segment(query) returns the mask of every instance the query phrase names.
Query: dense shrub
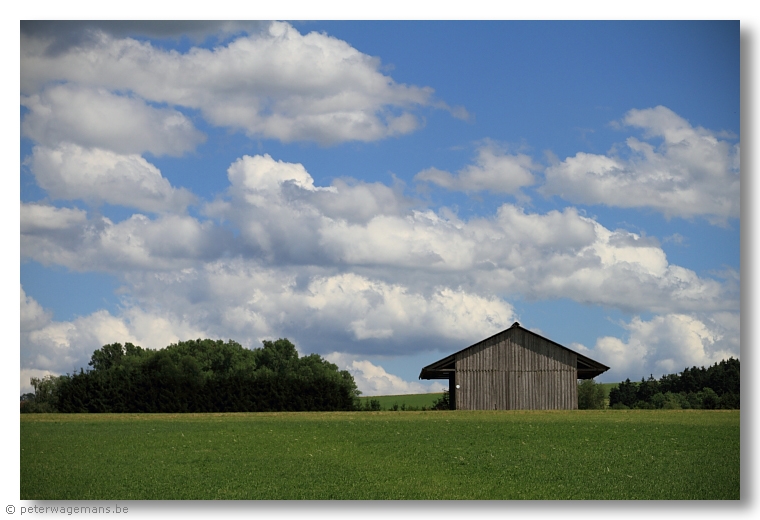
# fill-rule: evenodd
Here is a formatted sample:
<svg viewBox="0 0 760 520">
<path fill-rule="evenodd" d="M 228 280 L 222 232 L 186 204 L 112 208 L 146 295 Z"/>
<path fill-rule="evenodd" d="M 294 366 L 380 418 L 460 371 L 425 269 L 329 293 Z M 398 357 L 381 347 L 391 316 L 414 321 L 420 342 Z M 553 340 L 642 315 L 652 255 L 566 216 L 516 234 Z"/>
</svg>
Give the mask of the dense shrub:
<svg viewBox="0 0 760 520">
<path fill-rule="evenodd" d="M 20 413 L 52 413 L 58 411 L 57 406 L 59 395 L 60 377 L 48 375 L 41 378 L 31 378 L 30 382 L 36 392 L 21 395 Z"/>
<path fill-rule="evenodd" d="M 616 404 L 621 404 L 626 406 L 626 408 L 632 408 L 635 404 L 637 400 L 636 395 L 636 384 L 631 382 L 629 378 L 620 383 L 617 387 L 611 389 L 609 396 L 609 404 L 611 408 Z"/>
<path fill-rule="evenodd" d="M 226 342 L 200 339 L 173 344 L 162 350 L 152 351 L 127 343 L 106 345 L 93 353 L 88 370 L 70 375 L 31 381 L 36 390 L 34 400 L 25 406 L 27 411 L 91 412 L 216 412 L 350 410 L 356 407 L 358 392 L 352 376 L 315 354 L 299 357 L 294 345 L 286 339 L 264 341 L 262 348 L 250 350 L 233 341 Z"/>
<path fill-rule="evenodd" d="M 593 379 L 586 379 L 578 384 L 578 409 L 603 409 L 605 395 L 603 387 L 595 382 Z"/>
<path fill-rule="evenodd" d="M 443 395 L 435 400 L 432 406 L 432 410 L 450 410 L 450 395 L 448 390 L 444 390 Z"/>
<path fill-rule="evenodd" d="M 629 378 L 610 391 L 609 404 L 611 408 L 669 409 L 738 409 L 740 405 L 740 360 L 733 358 L 713 364 L 710 368 L 698 367 L 687 368 L 679 374 L 670 374 L 662 376 L 658 381 L 651 376 L 647 379 L 642 378 L 640 383 L 632 383 Z"/>
<path fill-rule="evenodd" d="M 702 391 L 701 396 L 702 409 L 714 409 L 718 408 L 720 399 L 716 392 L 710 388 L 705 387 Z"/>
<path fill-rule="evenodd" d="M 719 408 L 724 409 L 739 409 L 740 407 L 739 395 L 735 394 L 731 392 L 728 392 L 720 396 Z"/>
<path fill-rule="evenodd" d="M 364 410 L 369 411 L 380 411 L 381 409 L 381 405 L 379 400 L 375 399 L 369 399 L 371 400 L 365 401 L 365 405 Z"/>
</svg>

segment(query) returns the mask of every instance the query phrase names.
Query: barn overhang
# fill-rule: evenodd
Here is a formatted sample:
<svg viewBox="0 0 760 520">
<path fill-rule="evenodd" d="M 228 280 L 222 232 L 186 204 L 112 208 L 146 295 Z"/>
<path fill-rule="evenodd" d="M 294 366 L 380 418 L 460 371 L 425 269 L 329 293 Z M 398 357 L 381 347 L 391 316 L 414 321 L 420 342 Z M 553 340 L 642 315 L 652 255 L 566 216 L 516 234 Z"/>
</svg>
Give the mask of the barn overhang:
<svg viewBox="0 0 760 520">
<path fill-rule="evenodd" d="M 423 368 L 418 379 L 449 379 L 455 372 L 455 355 L 451 355 Z"/>
<path fill-rule="evenodd" d="M 592 379 L 610 369 L 609 367 L 580 354 L 577 353 L 577 379 Z"/>
</svg>

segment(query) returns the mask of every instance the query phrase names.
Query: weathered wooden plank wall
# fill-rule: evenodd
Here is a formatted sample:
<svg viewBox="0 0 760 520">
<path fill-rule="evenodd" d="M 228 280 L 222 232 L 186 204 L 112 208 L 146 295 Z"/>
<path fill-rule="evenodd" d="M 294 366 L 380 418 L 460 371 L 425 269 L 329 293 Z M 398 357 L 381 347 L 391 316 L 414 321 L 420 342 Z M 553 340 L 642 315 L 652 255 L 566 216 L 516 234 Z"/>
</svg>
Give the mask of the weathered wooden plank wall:
<svg viewBox="0 0 760 520">
<path fill-rule="evenodd" d="M 532 334 L 518 329 L 507 331 L 456 355 L 456 383 L 459 387 L 453 397 L 457 409 L 483 410 L 530 409 L 577 409 L 577 363 L 576 354 Z"/>
</svg>

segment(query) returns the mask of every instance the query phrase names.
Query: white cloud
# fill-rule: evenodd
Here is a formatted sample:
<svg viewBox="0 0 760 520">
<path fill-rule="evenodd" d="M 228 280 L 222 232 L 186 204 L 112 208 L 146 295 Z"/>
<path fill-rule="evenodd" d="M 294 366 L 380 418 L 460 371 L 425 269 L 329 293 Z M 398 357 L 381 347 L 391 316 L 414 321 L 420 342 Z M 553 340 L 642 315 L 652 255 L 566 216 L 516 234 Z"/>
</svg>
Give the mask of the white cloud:
<svg viewBox="0 0 760 520">
<path fill-rule="evenodd" d="M 467 112 L 435 100 L 431 88 L 398 84 L 384 72 L 380 61 L 335 38 L 319 33 L 302 34 L 286 23 L 272 23 L 259 32 L 210 49 L 169 52 L 145 42 L 92 30 L 74 44 L 49 49 L 45 31 L 21 35 L 22 133 L 37 144 L 27 162 L 40 187 L 53 199 L 122 205 L 159 216 L 133 215 L 119 223 L 76 209 L 21 203 L 21 257 L 80 271 L 107 271 L 118 275 L 124 291 L 124 308 L 115 315 L 103 310 L 65 322 L 57 321 L 21 288 L 22 375 L 66 372 L 85 365 L 93 350 L 113 340 L 157 348 L 189 337 L 234 337 L 248 346 L 258 346 L 262 338 L 285 336 L 326 354 L 343 345 L 351 351 L 333 355 L 352 370 L 366 394 L 419 392 L 422 384 L 404 381 L 361 357 L 371 353 L 401 354 L 466 345 L 507 327 L 516 317 L 508 298 L 545 299 L 562 298 L 639 313 L 659 313 L 649 321 L 632 319 L 626 339 L 604 337 L 589 352 L 622 374 L 680 370 L 690 364 L 706 364 L 739 350 L 738 274 L 728 270 L 725 282 L 670 263 L 660 245 L 639 234 L 607 228 L 573 208 L 536 214 L 507 203 L 494 214 L 463 220 L 446 207 L 432 212 L 404 196 L 402 187 L 340 179 L 319 187 L 304 166 L 263 155 L 241 157 L 228 168 L 229 190 L 205 206 L 203 219 L 182 214 L 195 198 L 186 189 L 174 187 L 142 154 L 179 155 L 192 151 L 204 138 L 186 114 L 198 114 L 211 124 L 245 132 L 249 137 L 322 142 L 372 141 L 412 132 L 423 124 L 419 111 L 425 106 L 465 117 Z M 693 126 L 664 106 L 626 113 L 623 125 L 643 130 L 644 138 L 628 138 L 625 148 L 605 155 L 579 154 L 547 169 L 541 192 L 579 203 L 654 208 L 668 216 L 703 217 L 720 224 L 739 215 L 739 149 L 724 135 Z M 510 154 L 490 143 L 479 148 L 473 163 L 453 174 L 432 168 L 418 173 L 414 179 L 457 191 L 516 194 L 535 183 L 538 167 L 527 154 Z"/>
<path fill-rule="evenodd" d="M 264 332 L 265 326 L 257 331 L 255 315 L 281 311 L 266 305 L 256 305 L 256 300 L 231 302 L 220 298 L 214 303 L 221 306 L 218 314 L 226 319 L 218 323 L 201 319 L 196 323 L 197 316 L 187 319 L 178 318 L 175 313 L 161 313 L 155 310 L 149 312 L 134 306 L 124 309 L 117 317 L 102 309 L 89 315 L 62 322 L 52 320 L 49 312 L 44 310 L 34 299 L 27 295 L 21 287 L 21 313 L 22 319 L 20 393 L 33 391 L 29 381 L 31 377 L 41 377 L 75 372 L 87 366 L 93 351 L 109 343 L 132 343 L 146 348 L 159 349 L 180 341 L 201 337 L 226 338 L 231 330 L 246 337 L 234 337 L 252 347 L 259 347 L 261 338 L 272 337 Z M 446 386 L 438 382 L 428 383 L 408 382 L 355 355 L 334 352 L 323 355 L 326 359 L 349 371 L 364 395 L 389 395 L 434 392 L 441 392 Z M 322 307 L 335 305 L 328 299 L 335 294 L 329 292 L 315 295 Z M 265 294 L 266 299 L 270 297 L 279 300 L 293 298 L 292 294 Z M 308 306 L 294 309 L 294 319 L 301 319 L 300 315 Z M 398 313 L 404 302 L 388 301 L 387 305 L 396 307 Z M 236 282 L 254 286 L 255 281 L 238 278 Z M 328 320 L 336 317 L 334 310 L 327 310 Z M 409 334 L 401 328 L 396 324 L 395 333 Z M 453 305 L 451 311 L 458 312 L 457 306 Z M 272 272 L 259 274 L 272 277 Z M 471 313 L 468 318 L 478 318 Z M 245 335 L 253 331 L 254 336 Z M 344 302 L 336 305 L 343 307 Z"/>
<path fill-rule="evenodd" d="M 411 111 L 423 106 L 438 106 L 432 99 L 432 89 L 398 84 L 381 72 L 380 60 L 361 53 L 345 42 L 321 33 L 301 34 L 287 23 L 275 22 L 265 31 L 240 38 L 211 50 L 194 48 L 185 53 L 163 50 L 129 38 L 114 38 L 103 32 L 93 32 L 89 41 L 52 54 L 47 52 L 48 41 L 39 35 L 21 34 L 21 91 L 29 96 L 35 94 L 48 83 L 66 81 L 90 88 L 130 91 L 144 100 L 197 109 L 211 124 L 244 130 L 250 136 L 274 138 L 284 141 L 311 140 L 326 144 L 348 141 L 372 141 L 413 131 L 422 123 Z"/>
<path fill-rule="evenodd" d="M 77 209 L 61 208 L 57 208 L 48 205 L 31 203 L 21 203 L 20 210 L 20 217 L 21 233 L 34 234 L 40 232 L 48 232 L 53 231 L 58 232 L 67 230 L 85 224 L 87 220 L 87 215 L 85 211 Z"/>
<path fill-rule="evenodd" d="M 205 139 L 203 134 L 196 129 L 188 118 L 175 109 L 150 107 L 141 99 L 114 94 L 101 88 L 88 88 L 68 84 L 49 87 L 40 93 L 22 97 L 21 104 L 29 109 L 29 113 L 23 118 L 21 127 L 23 135 L 48 148 L 54 148 L 63 143 L 73 143 L 86 148 L 99 148 L 126 155 L 149 152 L 155 155 L 179 155 L 192 150 Z"/>
<path fill-rule="evenodd" d="M 495 193 L 517 193 L 521 187 L 533 185 L 535 181 L 532 171 L 537 171 L 538 167 L 529 156 L 522 154 L 510 155 L 491 144 L 479 147 L 476 162 L 461 170 L 455 176 L 448 172 L 433 168 L 426 169 L 420 172 L 413 178 L 417 181 L 428 181 L 450 190 L 467 192 L 488 191 Z"/>
<path fill-rule="evenodd" d="M 131 303 L 115 316 L 104 310 L 59 323 L 21 288 L 21 359 L 23 392 L 30 376 L 67 373 L 87 365 L 93 351 L 110 342 L 129 342 L 149 348 L 162 348 L 174 342 L 200 337 L 233 338 L 251 348 L 259 346 L 262 339 L 287 336 L 310 351 L 321 352 L 328 360 L 351 372 L 364 395 L 384 395 L 440 391 L 445 385 L 405 381 L 362 357 L 373 354 L 402 355 L 433 347 L 451 351 L 506 328 L 516 317 L 509 303 L 445 288 L 427 297 L 398 285 L 391 285 L 350 274 L 313 278 L 300 287 L 297 275 L 238 261 L 208 265 L 203 271 L 191 269 L 150 274 L 140 273 L 126 277 L 131 285 Z M 575 342 L 570 347 L 612 367 L 603 379 L 612 381 L 678 372 L 689 366 L 707 366 L 740 353 L 739 312 L 720 312 L 696 314 L 663 314 L 646 321 L 637 317 L 624 325 L 628 338 L 600 337 L 591 349 Z M 338 344 L 349 349 L 340 353 L 333 351 Z"/>
<path fill-rule="evenodd" d="M 347 370 L 353 376 L 359 390 L 366 396 L 396 395 L 443 392 L 448 386 L 436 381 L 431 383 L 412 382 L 406 381 L 395 375 L 387 373 L 382 366 L 374 365 L 370 361 L 357 359 L 353 356 L 335 352 L 325 355 L 325 359 L 335 364 L 342 370 Z"/>
<path fill-rule="evenodd" d="M 310 204 L 317 208 L 322 215 L 334 220 L 355 223 L 365 223 L 379 215 L 398 215 L 405 214 L 414 203 L 404 196 L 402 192 L 403 186 L 389 187 L 379 182 L 373 183 L 360 182 L 349 179 L 335 179 L 329 187 L 316 190 L 312 193 L 308 194 L 289 191 L 286 196 L 306 198 Z"/>
<path fill-rule="evenodd" d="M 233 222 L 240 231 L 242 240 L 248 248 L 272 262 L 310 264 L 321 264 L 334 262 L 328 256 L 329 245 L 323 245 L 325 227 L 340 226 L 346 223 L 365 223 L 379 215 L 400 215 L 412 204 L 398 190 L 378 183 L 352 183 L 338 179 L 330 187 L 316 187 L 312 177 L 301 164 L 276 161 L 266 154 L 252 157 L 246 156 L 233 163 L 227 171 L 231 185 L 228 191 L 229 202 L 218 200 L 206 206 L 206 215 Z"/>
<path fill-rule="evenodd" d="M 184 188 L 174 188 L 155 166 L 136 154 L 123 155 L 97 148 L 84 148 L 75 144 L 65 143 L 55 148 L 36 146 L 27 162 L 39 186 L 46 190 L 53 199 L 80 200 L 96 203 L 106 203 L 125 206 L 153 212 L 174 211 L 183 211 L 187 205 L 193 202 L 195 197 Z"/>
<path fill-rule="evenodd" d="M 43 327 L 28 332 L 22 340 L 22 367 L 26 366 L 61 372 L 77 370 L 81 365 L 82 360 L 88 359 L 93 351 L 105 344 L 115 342 L 137 342 L 123 321 L 110 315 L 107 311 L 102 310 L 85 317 L 81 317 L 69 322 L 51 321 Z"/>
<path fill-rule="evenodd" d="M 520 295 L 532 299 L 569 298 L 586 304 L 612 306 L 631 313 L 647 312 L 668 313 L 738 309 L 738 289 L 728 273 L 726 282 L 697 275 L 694 271 L 669 263 L 659 244 L 643 236 L 622 230 L 610 230 L 572 208 L 544 213 L 530 213 L 509 203 L 502 205 L 494 216 L 462 220 L 450 211 L 433 212 L 410 209 L 410 203 L 393 189 L 359 183 L 352 186 L 337 181 L 328 187 L 318 187 L 302 165 L 276 161 L 267 155 L 243 158 L 232 165 L 228 173 L 232 184 L 226 196 L 205 207 L 207 216 L 226 222 L 223 227 L 211 220 L 164 216 L 154 220 L 138 214 L 116 225 L 105 218 L 79 223 L 65 234 L 47 230 L 22 233 L 22 255 L 47 263 L 56 262 L 74 269 L 121 270 L 149 269 L 154 270 L 201 267 L 204 263 L 238 256 L 271 267 L 297 266 L 312 277 L 340 271 L 360 272 L 368 279 L 412 288 L 415 293 L 430 294 L 442 286 L 486 297 Z M 371 327 L 355 323 L 356 333 L 379 337 L 387 327 Z M 361 206 L 352 203 L 359 194 L 367 204 Z M 228 225 L 241 231 L 234 240 Z M 362 212 L 361 207 L 374 207 L 374 213 Z M 31 225 L 22 221 L 22 230 Z"/>
<path fill-rule="evenodd" d="M 252 157 L 247 155 L 234 162 L 228 169 L 228 178 L 233 186 L 253 193 L 278 191 L 284 182 L 289 182 L 302 189 L 309 191 L 315 191 L 312 177 L 300 163 L 289 163 L 272 159 L 270 155 L 265 154 Z"/>
<path fill-rule="evenodd" d="M 21 256 L 47 265 L 56 264 L 78 271 L 94 270 L 118 273 L 124 270 L 144 269 L 149 270 L 161 270 L 183 268 L 206 259 L 224 255 L 227 235 L 225 231 L 214 227 L 212 222 L 208 221 L 202 223 L 190 216 L 174 215 L 163 215 L 154 220 L 138 213 L 115 225 L 110 219 L 102 217 L 86 221 L 81 210 L 60 209 L 49 206 L 21 203 Z M 60 216 L 59 227 L 51 228 L 48 224 Z M 60 226 L 69 223 L 65 229 Z"/>
<path fill-rule="evenodd" d="M 45 265 L 57 264 L 66 266 L 71 268 L 81 250 L 82 233 L 89 225 L 86 212 L 78 209 L 58 208 L 48 205 L 22 202 L 20 209 L 20 247 L 21 257 L 35 260 Z"/>
<path fill-rule="evenodd" d="M 682 314 L 669 314 L 656 316 L 648 321 L 635 317 L 625 326 L 629 336 L 626 341 L 613 337 L 600 337 L 589 355 L 609 366 L 611 370 L 603 376 L 608 380 L 639 379 L 653 374 L 656 378 L 669 373 L 676 373 L 693 366 L 708 366 L 732 356 L 738 358 L 740 353 L 739 323 L 740 319 L 739 313 L 722 312 L 702 315 Z"/>
<path fill-rule="evenodd" d="M 627 231 L 612 231 L 570 209 L 534 215 L 510 205 L 503 205 L 495 217 L 465 221 L 418 212 L 402 217 L 375 217 L 365 224 L 348 224 L 325 217 L 305 199 L 286 200 L 281 194 L 288 181 L 265 193 L 265 199 L 296 228 L 305 217 L 324 238 L 329 229 L 343 229 L 346 242 L 308 244 L 317 248 L 302 257 L 312 261 L 301 265 L 285 254 L 272 261 L 267 255 L 221 254 L 220 227 L 185 216 L 164 216 L 154 220 L 138 214 L 116 225 L 106 219 L 87 220 L 83 211 L 22 204 L 22 255 L 46 263 L 58 263 L 77 270 L 97 269 L 118 273 L 131 303 L 118 317 L 103 311 L 69 322 L 50 322 L 43 309 L 22 293 L 22 327 L 29 339 L 21 351 L 30 359 L 24 367 L 42 370 L 69 370 L 106 341 L 154 342 L 158 347 L 186 337 L 232 337 L 251 348 L 270 337 L 288 337 L 319 353 L 334 352 L 337 344 L 353 355 L 402 355 L 430 349 L 455 350 L 506 328 L 517 318 L 506 298 L 516 294 L 529 299 L 570 298 L 583 303 L 615 307 L 630 312 L 655 312 L 661 315 L 647 322 L 637 318 L 627 325 L 629 339 L 602 337 L 591 351 L 578 349 L 614 368 L 608 376 L 621 378 L 682 370 L 685 366 L 709 364 L 739 351 L 738 292 L 734 272 L 728 271 L 726 282 L 701 277 L 687 269 L 670 264 L 657 242 Z M 360 364 L 354 367 L 366 380 L 365 389 L 380 393 L 403 390 L 403 384 Z M 425 260 L 419 251 L 437 254 L 437 258 Z M 310 209 L 291 209 L 294 200 Z M 346 249 L 345 244 L 362 245 L 363 249 Z M 265 205 L 260 215 L 272 217 Z M 295 238 L 285 232 L 284 243 Z M 193 331 L 185 337 L 178 330 Z"/>
<path fill-rule="evenodd" d="M 232 338 L 251 348 L 259 346 L 262 339 L 285 336 L 308 347 L 309 352 L 331 352 L 336 344 L 350 344 L 358 352 L 411 352 L 424 338 L 425 346 L 447 346 L 476 341 L 483 334 L 492 334 L 507 327 L 514 315 L 510 305 L 499 300 L 444 288 L 429 295 L 416 293 L 404 287 L 371 280 L 352 274 L 314 277 L 303 287 L 299 287 L 297 275 L 239 261 L 210 264 L 201 270 L 189 269 L 152 274 L 136 273 L 125 277 L 131 288 L 131 296 L 123 301 L 126 306 L 116 316 L 103 309 L 69 321 L 57 321 L 21 288 L 22 339 L 21 344 L 21 365 L 23 369 L 45 370 L 60 374 L 86 366 L 93 351 L 110 342 L 129 342 L 149 348 L 162 348 L 176 341 L 201 337 Z M 395 386 L 400 381 L 389 376 Z M 418 389 L 413 385 L 406 390 Z"/>
<path fill-rule="evenodd" d="M 432 213 L 415 211 L 405 216 L 392 216 L 378 215 L 365 224 L 353 224 L 343 221 L 329 221 L 319 230 L 321 238 L 320 245 L 335 259 L 351 265 L 383 265 L 404 268 L 427 268 L 435 270 L 461 270 L 473 265 L 475 261 L 474 255 L 477 244 L 464 229 L 457 229 L 455 224 Z"/>
<path fill-rule="evenodd" d="M 51 318 L 51 312 L 45 311 L 39 303 L 31 297 L 27 296 L 22 286 L 20 292 L 20 327 L 22 332 L 38 329 L 50 322 Z"/>
<path fill-rule="evenodd" d="M 298 269 L 265 267 L 255 262 L 237 259 L 206 264 L 203 268 L 167 273 L 134 273 L 127 277 L 133 298 L 143 306 L 169 309 L 214 334 L 225 336 L 232 330 L 239 341 L 248 346 L 255 346 L 263 339 L 275 336 L 287 336 L 319 352 L 332 352 L 336 343 L 353 345 L 357 352 L 408 351 L 431 348 L 430 342 L 456 344 L 477 341 L 482 334 L 493 334 L 505 328 L 515 320 L 512 306 L 495 296 L 481 296 L 464 290 L 439 287 L 422 293 L 401 284 L 392 284 L 351 273 L 333 275 L 322 273 L 302 278 Z"/>
<path fill-rule="evenodd" d="M 610 231 L 592 220 L 595 239 L 582 248 L 551 251 L 536 250 L 529 242 L 519 248 L 511 270 L 501 268 L 491 278 L 500 279 L 500 273 L 508 279 L 513 289 L 535 299 L 566 297 L 582 303 L 610 306 L 632 313 L 647 311 L 660 313 L 707 310 L 737 310 L 739 305 L 738 295 L 733 284 L 698 276 L 694 271 L 668 263 L 666 255 L 658 245 L 636 234 L 622 230 Z M 500 282 L 493 282 L 498 287 Z"/>
<path fill-rule="evenodd" d="M 86 316 L 78 317 L 71 321 L 53 321 L 50 313 L 46 311 L 32 298 L 26 295 L 22 286 L 21 291 L 21 313 L 22 319 L 21 342 L 21 361 L 22 389 L 28 387 L 28 377 L 36 377 L 40 375 L 71 373 L 87 366 L 93 352 L 106 344 L 117 342 L 122 343 L 128 342 L 148 348 L 157 349 L 181 340 L 208 337 L 207 333 L 195 325 L 172 316 L 165 316 L 156 312 L 150 313 L 136 307 L 127 308 L 117 317 L 104 310 L 100 310 Z"/>
<path fill-rule="evenodd" d="M 21 256 L 78 270 L 97 270 L 117 273 L 130 303 L 117 317 L 103 311 L 69 322 L 45 322 L 47 316 L 29 300 L 22 314 L 35 330 L 28 333 L 28 363 L 21 366 L 43 370 L 70 370 L 107 341 L 157 342 L 159 347 L 184 336 L 178 331 L 193 331 L 189 337 L 232 337 L 251 348 L 272 337 L 287 337 L 319 353 L 335 352 L 337 344 L 354 356 L 411 354 L 429 349 L 456 350 L 506 328 L 517 318 L 507 299 L 519 297 L 530 299 L 568 298 L 585 304 L 610 306 L 630 313 L 655 312 L 663 318 L 630 322 L 629 339 L 601 338 L 589 355 L 613 367 L 622 378 L 647 370 L 665 372 L 682 363 L 702 364 L 738 350 L 738 286 L 735 272 L 725 272 L 726 281 L 698 276 L 695 272 L 670 263 L 657 241 L 628 231 L 610 230 L 572 208 L 539 214 L 506 203 L 492 216 L 462 220 L 450 211 L 417 211 L 396 190 L 376 184 L 334 182 L 320 188 L 303 166 L 256 155 L 233 163 L 228 172 L 231 185 L 226 196 L 207 206 L 206 213 L 226 224 L 179 215 L 162 215 L 154 219 L 138 214 L 118 223 L 77 210 L 34 204 L 21 204 Z M 367 380 L 365 389 L 384 393 L 403 390 L 404 385 L 361 364 L 354 367 Z M 373 211 L 363 213 L 350 199 L 361 195 Z M 241 230 L 235 239 L 229 226 Z"/>
<path fill-rule="evenodd" d="M 308 288 L 310 295 L 306 298 L 307 306 L 319 312 L 320 317 L 347 323 L 347 328 L 357 340 L 372 338 L 390 338 L 395 335 L 423 337 L 433 334 L 449 338 L 465 340 L 484 334 L 490 335 L 504 329 L 513 321 L 514 313 L 510 305 L 494 297 L 483 297 L 448 288 L 437 288 L 429 295 L 415 293 L 398 284 L 389 284 L 372 280 L 353 274 L 343 274 L 330 277 L 320 277 L 312 280 Z"/>
<path fill-rule="evenodd" d="M 538 189 L 546 196 L 557 195 L 571 202 L 585 204 L 600 204 L 619 207 L 649 207 L 661 212 L 667 217 L 691 218 L 703 216 L 713 223 L 724 224 L 728 218 L 739 218 L 739 146 L 718 138 L 718 134 L 700 127 L 694 127 L 666 107 L 660 106 L 650 109 L 629 111 L 623 119 L 624 125 L 643 129 L 647 140 L 662 140 L 658 146 L 631 137 L 626 141 L 627 157 L 612 153 L 605 156 L 580 152 L 545 170 L 546 183 Z"/>
</svg>

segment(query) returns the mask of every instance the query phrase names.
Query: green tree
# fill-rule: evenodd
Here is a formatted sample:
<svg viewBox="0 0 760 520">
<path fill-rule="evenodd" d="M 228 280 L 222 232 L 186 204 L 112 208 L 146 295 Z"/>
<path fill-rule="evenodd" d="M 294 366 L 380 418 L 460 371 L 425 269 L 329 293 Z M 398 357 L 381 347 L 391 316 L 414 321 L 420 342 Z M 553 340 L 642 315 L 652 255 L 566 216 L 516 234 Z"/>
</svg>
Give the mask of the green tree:
<svg viewBox="0 0 760 520">
<path fill-rule="evenodd" d="M 300 357 L 295 347 L 289 340 L 282 338 L 275 341 L 264 341 L 261 349 L 248 349 L 233 341 L 201 339 L 180 342 L 159 350 L 146 350 L 128 343 L 123 346 L 118 343 L 106 345 L 93 353 L 89 370 L 62 377 L 57 394 L 60 411 L 72 412 L 225 412 L 303 410 L 353 410 L 359 393 L 352 375 L 315 354 Z M 40 382 L 40 396 L 47 387 Z"/>
<path fill-rule="evenodd" d="M 719 408 L 720 399 L 717 393 L 713 390 L 711 388 L 705 387 L 702 391 L 697 394 L 701 394 L 701 401 L 703 409 L 715 409 Z"/>
<path fill-rule="evenodd" d="M 659 385 L 650 373 L 649 377 L 646 381 L 643 377 L 636 390 L 636 397 L 637 401 L 642 401 L 646 403 L 651 403 L 654 396 L 660 392 Z"/>
<path fill-rule="evenodd" d="M 732 392 L 728 392 L 723 394 L 720 398 L 719 408 L 724 409 L 740 409 L 740 404 L 738 395 Z"/>
<path fill-rule="evenodd" d="M 595 382 L 594 379 L 586 379 L 581 381 L 578 385 L 577 394 L 578 392 L 578 409 L 604 409 L 604 399 L 605 395 L 603 387 Z"/>
<path fill-rule="evenodd" d="M 31 378 L 30 383 L 34 389 L 33 398 L 30 399 L 28 394 L 24 394 L 27 396 L 26 404 L 23 406 L 22 411 L 27 412 L 50 413 L 58 411 L 58 407 L 59 391 L 61 383 L 61 376 L 56 376 L 48 375 L 41 378 Z"/>
<path fill-rule="evenodd" d="M 257 351 L 257 359 L 259 366 L 268 368 L 276 373 L 285 372 L 293 367 L 294 361 L 298 360 L 298 353 L 295 347 L 289 340 L 281 338 L 273 342 L 268 340 L 263 341 L 263 348 Z"/>
<path fill-rule="evenodd" d="M 662 408 L 665 409 L 682 409 L 681 401 L 678 394 L 674 394 L 673 392 L 667 392 L 664 394 L 665 398 Z"/>
<path fill-rule="evenodd" d="M 610 391 L 609 400 L 610 408 L 617 404 L 621 404 L 631 409 L 637 401 L 636 393 L 637 385 L 629 380 L 628 378 Z"/>
</svg>

